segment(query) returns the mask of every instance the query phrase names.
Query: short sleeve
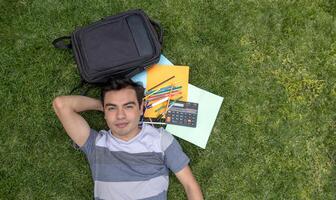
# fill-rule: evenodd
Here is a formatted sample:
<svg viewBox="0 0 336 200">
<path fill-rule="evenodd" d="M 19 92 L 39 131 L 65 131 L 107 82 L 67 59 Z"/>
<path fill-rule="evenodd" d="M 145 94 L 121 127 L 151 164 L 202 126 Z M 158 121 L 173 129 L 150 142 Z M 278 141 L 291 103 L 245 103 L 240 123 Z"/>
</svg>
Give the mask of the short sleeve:
<svg viewBox="0 0 336 200">
<path fill-rule="evenodd" d="M 176 139 L 169 133 L 165 131 L 163 131 L 162 135 L 161 144 L 164 154 L 164 158 L 166 166 L 173 172 L 176 173 L 183 169 L 186 165 L 187 166 L 190 160 L 186 154 L 183 151 L 180 145 Z"/>
<path fill-rule="evenodd" d="M 95 130 L 94 129 L 90 129 L 90 134 L 84 145 L 81 147 L 80 148 L 87 156 L 91 155 L 95 148 L 95 143 L 98 132 Z"/>
</svg>

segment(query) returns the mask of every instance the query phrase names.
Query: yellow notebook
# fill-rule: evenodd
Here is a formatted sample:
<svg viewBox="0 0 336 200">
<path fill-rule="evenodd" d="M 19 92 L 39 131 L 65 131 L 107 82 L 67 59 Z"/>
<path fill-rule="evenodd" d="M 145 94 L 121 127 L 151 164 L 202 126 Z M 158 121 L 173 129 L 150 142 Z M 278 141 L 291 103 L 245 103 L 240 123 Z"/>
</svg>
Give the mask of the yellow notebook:
<svg viewBox="0 0 336 200">
<path fill-rule="evenodd" d="M 165 87 L 170 86 L 178 87 L 176 86 L 182 86 L 180 93 L 182 94 L 176 94 L 169 99 L 172 101 L 178 99 L 181 101 L 188 101 L 188 90 L 189 70 L 189 66 L 176 66 L 160 65 L 158 64 L 153 66 L 147 70 L 147 85 L 146 89 L 148 90 L 152 88 L 155 90 Z M 145 114 L 144 116 L 148 118 L 156 118 L 161 114 L 166 111 L 168 101 L 166 101 L 146 110 Z M 154 88 L 153 87 L 166 80 L 174 76 L 175 77 L 166 82 Z M 166 107 L 157 111 L 159 107 L 161 107 Z"/>
</svg>

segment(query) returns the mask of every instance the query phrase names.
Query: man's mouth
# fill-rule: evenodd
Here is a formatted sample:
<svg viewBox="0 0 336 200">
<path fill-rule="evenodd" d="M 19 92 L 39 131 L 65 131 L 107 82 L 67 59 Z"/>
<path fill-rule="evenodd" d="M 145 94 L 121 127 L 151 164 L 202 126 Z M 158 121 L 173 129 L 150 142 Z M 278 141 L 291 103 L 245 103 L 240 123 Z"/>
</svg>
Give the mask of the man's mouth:
<svg viewBox="0 0 336 200">
<path fill-rule="evenodd" d="M 117 123 L 114 125 L 118 128 L 123 128 L 127 126 L 129 124 L 127 122 L 123 122 L 121 123 Z"/>
</svg>

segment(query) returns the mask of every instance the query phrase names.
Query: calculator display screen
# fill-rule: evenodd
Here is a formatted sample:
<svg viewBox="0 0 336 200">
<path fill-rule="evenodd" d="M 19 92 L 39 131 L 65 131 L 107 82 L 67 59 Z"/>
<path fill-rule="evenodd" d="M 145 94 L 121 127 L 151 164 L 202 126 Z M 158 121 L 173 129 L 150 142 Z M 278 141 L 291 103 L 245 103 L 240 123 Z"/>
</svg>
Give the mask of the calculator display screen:
<svg viewBox="0 0 336 200">
<path fill-rule="evenodd" d="M 184 107 L 184 104 L 180 103 L 175 103 L 174 106 L 180 107 Z"/>
</svg>

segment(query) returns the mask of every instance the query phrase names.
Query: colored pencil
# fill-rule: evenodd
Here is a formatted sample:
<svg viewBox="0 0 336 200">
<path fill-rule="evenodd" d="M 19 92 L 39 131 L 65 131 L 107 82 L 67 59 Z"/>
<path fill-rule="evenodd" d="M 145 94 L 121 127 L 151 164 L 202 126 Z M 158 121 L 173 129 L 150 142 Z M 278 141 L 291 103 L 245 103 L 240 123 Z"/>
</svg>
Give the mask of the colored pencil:
<svg viewBox="0 0 336 200">
<path fill-rule="evenodd" d="M 169 88 L 171 86 L 166 86 L 168 87 L 164 87 L 167 89 L 161 89 L 163 88 L 156 90 L 155 90 L 152 92 L 146 95 L 143 99 L 145 100 L 149 98 L 150 97 L 151 97 L 162 94 L 167 93 L 170 91 L 166 88 Z M 173 87 L 173 91 L 176 91 L 181 89 L 182 87 L 183 86 L 179 86 L 174 88 Z"/>
<path fill-rule="evenodd" d="M 165 112 L 167 112 L 167 110 L 169 106 L 171 95 L 171 93 L 173 88 L 172 86 L 171 89 L 169 93 L 168 101 Z M 173 86 L 173 84 L 171 85 Z"/>
<path fill-rule="evenodd" d="M 150 91 L 159 86 L 174 78 L 176 77 L 174 76 L 171 77 L 161 82 L 154 86 L 150 89 L 147 91 Z"/>
<path fill-rule="evenodd" d="M 165 89 L 161 91 L 162 90 L 160 90 L 152 94 L 151 95 L 151 96 L 156 95 L 164 94 L 165 93 L 169 93 L 169 92 L 171 89 Z M 182 86 L 178 86 L 180 87 L 176 87 L 172 88 L 172 91 L 174 91 L 181 90 Z"/>
<path fill-rule="evenodd" d="M 164 95 L 156 96 L 154 98 L 154 96 L 147 99 L 149 101 L 151 101 L 163 98 L 169 96 L 169 95 L 169 94 L 162 94 Z M 171 97 L 181 94 L 183 93 L 179 91 L 175 91 L 177 92 L 173 92 L 170 94 Z"/>
<path fill-rule="evenodd" d="M 181 96 L 176 99 L 171 101 L 169 106 L 172 106 L 170 105 L 175 104 L 176 101 L 178 101 L 184 97 L 182 96 Z M 165 108 L 167 106 L 164 105 L 155 110 L 155 112 L 157 112 Z"/>
</svg>

